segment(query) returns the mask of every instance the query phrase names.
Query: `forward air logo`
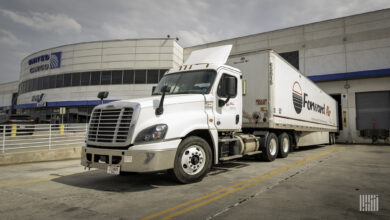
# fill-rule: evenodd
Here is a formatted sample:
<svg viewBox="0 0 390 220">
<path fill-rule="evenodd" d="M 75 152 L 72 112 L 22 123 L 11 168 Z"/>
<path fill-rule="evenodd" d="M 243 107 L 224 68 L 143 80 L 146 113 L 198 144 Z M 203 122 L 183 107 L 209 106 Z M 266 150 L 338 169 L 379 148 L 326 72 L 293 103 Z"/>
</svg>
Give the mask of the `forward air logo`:
<svg viewBox="0 0 390 220">
<path fill-rule="evenodd" d="M 295 81 L 293 85 L 292 91 L 292 95 L 294 108 L 297 114 L 299 114 L 302 112 L 302 108 L 307 108 L 307 110 L 313 111 L 317 112 L 321 114 L 325 114 L 330 117 L 331 112 L 328 105 L 325 109 L 325 104 L 321 105 L 316 103 L 313 101 L 309 100 L 309 96 L 308 94 L 303 92 L 299 82 Z"/>
<path fill-rule="evenodd" d="M 293 86 L 292 93 L 294 107 L 297 114 L 300 114 L 302 110 L 302 100 L 303 102 L 302 93 L 302 89 L 300 85 L 296 80 Z"/>
</svg>

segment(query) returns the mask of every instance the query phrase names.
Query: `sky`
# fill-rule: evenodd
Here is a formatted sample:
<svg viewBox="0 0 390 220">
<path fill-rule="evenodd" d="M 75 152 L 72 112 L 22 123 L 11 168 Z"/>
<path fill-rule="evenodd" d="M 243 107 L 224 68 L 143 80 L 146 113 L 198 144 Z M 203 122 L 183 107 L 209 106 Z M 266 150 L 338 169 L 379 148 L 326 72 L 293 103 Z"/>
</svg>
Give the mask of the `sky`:
<svg viewBox="0 0 390 220">
<path fill-rule="evenodd" d="M 74 43 L 103 40 L 145 38 L 163 38 L 168 35 L 179 38 L 179 45 L 185 47 L 252 34 L 259 33 L 361 13 L 383 9 L 390 8 L 390 0 L 0 0 L 0 83 L 15 81 L 19 80 L 21 60 L 30 54 L 48 48 Z"/>
</svg>

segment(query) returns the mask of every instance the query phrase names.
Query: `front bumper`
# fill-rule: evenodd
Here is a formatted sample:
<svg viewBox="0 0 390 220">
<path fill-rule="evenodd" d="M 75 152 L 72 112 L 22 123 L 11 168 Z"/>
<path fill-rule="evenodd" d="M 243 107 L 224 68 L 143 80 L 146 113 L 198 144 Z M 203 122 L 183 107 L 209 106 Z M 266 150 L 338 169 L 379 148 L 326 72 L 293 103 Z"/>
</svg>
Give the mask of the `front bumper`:
<svg viewBox="0 0 390 220">
<path fill-rule="evenodd" d="M 135 145 L 126 150 L 122 150 L 105 148 L 95 148 L 84 146 L 82 147 L 81 164 L 86 167 L 102 169 L 107 169 L 108 164 L 113 164 L 120 165 L 120 171 L 137 172 L 148 172 L 172 169 L 174 165 L 174 160 L 178 146 L 179 146 L 181 139 L 177 140 L 167 141 L 149 144 Z M 105 158 L 107 160 L 101 160 L 101 158 Z"/>
</svg>

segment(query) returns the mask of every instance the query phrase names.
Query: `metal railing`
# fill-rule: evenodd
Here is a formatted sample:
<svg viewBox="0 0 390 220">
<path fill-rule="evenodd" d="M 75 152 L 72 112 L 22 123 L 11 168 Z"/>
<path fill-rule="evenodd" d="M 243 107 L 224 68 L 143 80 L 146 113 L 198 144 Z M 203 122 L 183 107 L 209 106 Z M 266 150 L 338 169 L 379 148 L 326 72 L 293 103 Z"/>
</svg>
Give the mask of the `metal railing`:
<svg viewBox="0 0 390 220">
<path fill-rule="evenodd" d="M 1 153 L 10 152 L 16 152 L 25 149 L 51 149 L 60 147 L 75 146 L 81 146 L 85 139 L 88 124 L 8 124 L 6 125 L 0 125 L 0 135 Z"/>
</svg>

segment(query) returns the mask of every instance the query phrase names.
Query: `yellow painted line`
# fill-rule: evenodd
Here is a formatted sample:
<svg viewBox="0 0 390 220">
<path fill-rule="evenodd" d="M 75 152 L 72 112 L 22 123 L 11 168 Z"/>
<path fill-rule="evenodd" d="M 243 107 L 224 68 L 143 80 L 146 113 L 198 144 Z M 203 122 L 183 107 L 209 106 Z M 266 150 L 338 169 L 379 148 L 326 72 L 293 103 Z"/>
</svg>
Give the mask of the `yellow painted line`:
<svg viewBox="0 0 390 220">
<path fill-rule="evenodd" d="M 59 178 L 58 176 L 54 177 L 44 178 L 38 179 L 26 180 L 24 181 L 14 182 L 2 184 L 0 184 L 0 188 L 9 187 L 17 186 L 22 185 L 34 183 L 44 182 L 46 181 L 50 181 L 54 179 Z"/>
<path fill-rule="evenodd" d="M 229 191 L 194 205 L 187 208 L 174 213 L 163 218 L 164 219 L 170 219 L 185 213 L 196 208 L 203 206 L 213 201 L 217 200 L 240 190 L 248 187 L 252 185 L 270 178 L 285 171 L 303 164 L 315 159 L 319 157 L 332 152 L 340 148 L 341 147 L 335 147 L 331 149 L 314 155 L 292 163 L 270 171 L 243 181 L 239 183 L 223 188 L 219 190 L 186 202 L 156 213 L 148 216 L 141 220 L 146 220 L 158 217 L 178 209 L 210 197 L 235 187 L 241 186 L 241 187 L 233 189 Z"/>
<path fill-rule="evenodd" d="M 263 176 L 267 175 L 270 173 L 283 168 L 286 167 L 291 166 L 291 164 L 289 164 L 284 166 L 283 166 L 274 170 L 269 171 L 258 176 L 256 176 L 238 183 L 230 186 L 228 186 L 219 190 L 205 195 L 178 205 L 165 210 L 159 212 L 148 216 L 141 219 L 142 220 L 148 220 L 165 214 L 169 212 L 173 211 L 191 204 L 201 200 L 205 199 L 222 192 L 228 190 L 228 189 L 236 187 L 256 179 Z M 298 161 L 293 163 L 292 164 L 294 164 L 296 163 L 300 161 Z"/>
</svg>

